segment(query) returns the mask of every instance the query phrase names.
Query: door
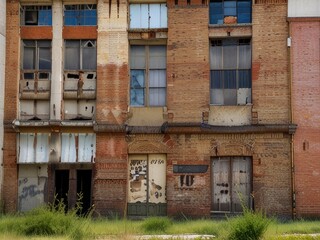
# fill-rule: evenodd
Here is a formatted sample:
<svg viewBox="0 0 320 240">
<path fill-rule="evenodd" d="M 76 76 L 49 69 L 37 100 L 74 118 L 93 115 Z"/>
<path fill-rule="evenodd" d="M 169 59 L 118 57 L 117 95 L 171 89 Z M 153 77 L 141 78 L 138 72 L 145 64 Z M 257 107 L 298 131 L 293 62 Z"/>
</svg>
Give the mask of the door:
<svg viewBox="0 0 320 240">
<path fill-rule="evenodd" d="M 57 205 L 57 202 L 63 202 L 65 206 L 65 210 L 68 210 L 68 201 L 69 183 L 69 170 L 56 170 L 55 173 L 55 201 Z"/>
<path fill-rule="evenodd" d="M 218 157 L 213 159 L 212 164 L 212 212 L 228 212 L 233 213 L 242 212 L 244 207 L 250 208 L 250 195 L 252 186 L 251 185 L 251 176 L 252 162 L 250 157 Z"/>
<path fill-rule="evenodd" d="M 92 170 L 77 170 L 77 195 L 78 197 L 81 196 L 81 199 L 78 200 L 80 200 L 82 204 L 82 208 L 81 212 L 78 213 L 82 214 L 86 214 L 91 207 L 91 190 L 92 174 Z"/>
<path fill-rule="evenodd" d="M 166 156 L 162 154 L 150 154 L 148 155 L 133 155 L 129 156 L 129 170 L 128 193 L 128 216 L 157 216 L 166 215 Z"/>
</svg>

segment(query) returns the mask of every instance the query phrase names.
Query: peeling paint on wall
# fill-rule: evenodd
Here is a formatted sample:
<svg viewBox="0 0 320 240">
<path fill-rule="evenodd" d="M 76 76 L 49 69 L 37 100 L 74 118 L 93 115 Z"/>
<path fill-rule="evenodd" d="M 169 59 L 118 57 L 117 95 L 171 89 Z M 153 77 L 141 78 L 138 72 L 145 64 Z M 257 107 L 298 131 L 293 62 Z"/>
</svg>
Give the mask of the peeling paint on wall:
<svg viewBox="0 0 320 240">
<path fill-rule="evenodd" d="M 19 165 L 18 186 L 18 210 L 22 212 L 28 211 L 45 203 L 46 201 L 47 181 L 48 177 L 47 170 L 47 165 Z"/>
</svg>

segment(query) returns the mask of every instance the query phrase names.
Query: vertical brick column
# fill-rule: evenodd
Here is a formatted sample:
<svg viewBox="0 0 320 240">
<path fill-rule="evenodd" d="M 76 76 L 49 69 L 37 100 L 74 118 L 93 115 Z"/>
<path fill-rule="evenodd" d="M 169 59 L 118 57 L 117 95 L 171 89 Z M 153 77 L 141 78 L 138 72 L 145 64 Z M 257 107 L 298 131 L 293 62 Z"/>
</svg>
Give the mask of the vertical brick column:
<svg viewBox="0 0 320 240">
<path fill-rule="evenodd" d="M 4 111 L 4 126 L 5 124 L 4 134 L 3 159 L 4 157 L 3 166 L 3 180 L 5 183 L 3 187 L 3 199 L 4 207 L 6 212 L 12 212 L 16 211 L 17 203 L 17 167 L 16 160 L 17 162 L 16 149 L 16 134 L 13 130 L 11 124 L 13 120 L 17 118 L 18 106 L 19 73 L 20 65 L 19 56 L 20 58 L 20 38 L 19 34 L 20 20 L 19 16 L 20 12 L 19 1 L 7 1 L 6 49 L 5 88 L 5 98 L 4 102 L 5 106 Z"/>
<path fill-rule="evenodd" d="M 169 121 L 178 122 L 200 122 L 202 119 L 202 111 L 209 111 L 209 71 L 209 40 L 208 36 L 209 10 L 207 5 L 203 5 L 198 1 L 190 1 L 190 5 L 186 5 L 187 1 L 178 1 L 178 5 L 175 5 L 175 1 L 170 0 L 168 3 L 168 29 L 167 78 L 167 103 L 169 116 Z"/>
</svg>

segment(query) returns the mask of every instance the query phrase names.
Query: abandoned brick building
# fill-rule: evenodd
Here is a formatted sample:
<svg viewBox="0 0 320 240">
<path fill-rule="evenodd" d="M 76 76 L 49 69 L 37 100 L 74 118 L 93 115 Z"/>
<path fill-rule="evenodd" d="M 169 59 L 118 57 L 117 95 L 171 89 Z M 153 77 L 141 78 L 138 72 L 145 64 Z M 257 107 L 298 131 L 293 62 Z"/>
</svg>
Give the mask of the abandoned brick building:
<svg viewBox="0 0 320 240">
<path fill-rule="evenodd" d="M 296 89 L 298 95 L 301 83 L 298 75 L 295 81 L 293 67 L 304 68 L 299 62 L 290 61 L 291 55 L 300 54 L 303 48 L 294 49 L 295 37 L 290 38 L 290 33 L 301 37 L 298 41 L 304 41 L 299 29 L 304 24 L 313 29 L 313 40 L 319 39 L 319 11 L 317 17 L 301 14 L 299 0 L 277 0 L 107 0 L 78 1 L 74 0 L 12 0 L 6 2 L 6 54 L 4 112 L 3 175 L 2 198 L 6 212 L 26 211 L 56 198 L 63 199 L 70 209 L 74 206 L 79 192 L 83 193 L 83 203 L 86 210 L 93 204 L 96 213 L 103 216 L 116 214 L 122 216 L 135 217 L 155 215 L 208 217 L 242 212 L 241 202 L 249 208 L 262 209 L 271 215 L 288 218 L 296 214 L 313 213 L 295 205 L 296 198 L 304 202 L 304 195 L 295 193 L 301 186 L 294 182 L 305 178 L 303 174 L 295 176 L 293 142 L 308 147 L 304 140 L 319 143 L 319 111 L 311 130 L 314 137 L 294 136 L 297 126 L 294 121 L 306 121 L 298 115 L 293 119 L 292 102 L 296 103 L 296 111 L 304 106 L 291 93 L 291 89 Z M 319 67 L 315 66 L 313 82 L 319 97 L 319 78 Z M 309 207 L 320 214 L 320 206 L 309 202 Z M 320 186 L 316 188 L 315 200 L 320 200 Z M 319 99 L 314 96 L 314 106 L 319 110 Z M 320 154 L 319 149 L 313 157 L 315 164 Z M 297 153 L 308 154 L 304 149 L 297 148 Z M 307 13 L 315 8 L 306 6 Z M 317 180 L 309 179 L 313 187 Z M 310 0 L 310 4 L 319 4 L 314 0 Z"/>
</svg>

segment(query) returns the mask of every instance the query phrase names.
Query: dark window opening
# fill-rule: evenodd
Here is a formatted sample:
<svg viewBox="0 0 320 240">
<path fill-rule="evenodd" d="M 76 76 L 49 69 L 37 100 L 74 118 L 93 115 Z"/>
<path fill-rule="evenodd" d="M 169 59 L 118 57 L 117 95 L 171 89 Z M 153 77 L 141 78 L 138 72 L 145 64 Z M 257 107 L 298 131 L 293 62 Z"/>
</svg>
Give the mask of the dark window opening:
<svg viewBox="0 0 320 240">
<path fill-rule="evenodd" d="M 22 6 L 21 9 L 21 25 L 24 25 L 29 26 L 27 25 L 36 26 L 51 26 L 52 24 L 52 7 L 50 6 Z"/>
<path fill-rule="evenodd" d="M 92 171 L 90 170 L 77 170 L 77 193 L 78 199 L 81 195 L 81 199 L 79 199 L 82 205 L 82 209 L 78 213 L 82 215 L 83 214 L 87 214 L 91 207 L 91 187 Z"/>
<path fill-rule="evenodd" d="M 55 205 L 56 205 L 60 202 L 64 204 L 65 205 L 65 209 L 67 212 L 68 208 L 68 201 L 69 183 L 69 170 L 56 170 L 55 173 Z"/>
</svg>

